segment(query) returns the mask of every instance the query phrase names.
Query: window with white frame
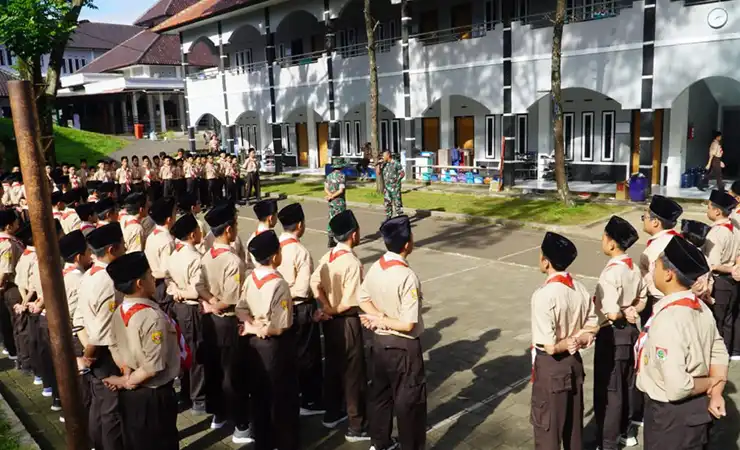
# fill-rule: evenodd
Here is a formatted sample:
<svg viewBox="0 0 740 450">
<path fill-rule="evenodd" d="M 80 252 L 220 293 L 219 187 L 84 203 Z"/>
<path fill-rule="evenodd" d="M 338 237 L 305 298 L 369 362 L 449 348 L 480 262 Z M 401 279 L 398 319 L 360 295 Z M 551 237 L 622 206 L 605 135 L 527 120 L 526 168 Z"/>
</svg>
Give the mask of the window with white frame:
<svg viewBox="0 0 740 450">
<path fill-rule="evenodd" d="M 389 120 L 382 120 L 380 123 L 380 145 L 382 150 L 390 149 L 389 140 Z"/>
<path fill-rule="evenodd" d="M 252 65 L 253 61 L 252 52 L 252 48 L 234 52 L 233 57 L 234 67 L 238 73 L 243 73 L 248 71 L 252 72 Z"/>
<path fill-rule="evenodd" d="M 361 147 L 363 143 L 361 132 L 362 127 L 360 121 L 356 121 L 354 122 L 355 144 L 355 154 L 357 155 L 361 155 L 362 151 Z"/>
<path fill-rule="evenodd" d="M 601 157 L 602 161 L 614 161 L 615 145 L 615 111 L 604 111 L 602 114 L 602 129 L 601 133 L 602 139 L 602 153 Z"/>
<path fill-rule="evenodd" d="M 517 115 L 516 136 L 516 152 L 521 155 L 526 154 L 528 150 L 528 115 Z"/>
<path fill-rule="evenodd" d="M 486 158 L 495 158 L 496 129 L 495 122 L 496 117 L 492 115 L 486 116 L 485 123 L 486 142 L 485 153 Z"/>
<path fill-rule="evenodd" d="M 352 151 L 352 125 L 351 121 L 346 121 L 344 124 L 344 131 L 343 140 L 344 144 L 343 146 L 345 155 L 351 155 Z"/>
<path fill-rule="evenodd" d="M 581 159 L 587 161 L 593 161 L 594 131 L 594 112 L 582 112 L 581 130 L 582 142 L 582 150 Z"/>
<path fill-rule="evenodd" d="M 563 113 L 563 125 L 564 147 L 564 152 L 566 160 L 572 160 L 573 158 L 574 147 L 575 129 L 575 117 L 574 113 Z"/>
<path fill-rule="evenodd" d="M 391 148 L 394 153 L 400 153 L 401 147 L 401 140 L 400 123 L 401 125 L 400 119 L 394 119 L 392 122 L 392 148 Z"/>
</svg>

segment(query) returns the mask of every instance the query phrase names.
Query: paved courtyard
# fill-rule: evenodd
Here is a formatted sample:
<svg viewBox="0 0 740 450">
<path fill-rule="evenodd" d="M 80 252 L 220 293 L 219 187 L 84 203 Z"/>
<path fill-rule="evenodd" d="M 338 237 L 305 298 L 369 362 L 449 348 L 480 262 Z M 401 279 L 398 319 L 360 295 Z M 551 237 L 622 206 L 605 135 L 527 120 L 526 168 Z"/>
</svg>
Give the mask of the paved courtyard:
<svg viewBox="0 0 740 450">
<path fill-rule="evenodd" d="M 422 280 L 426 329 L 423 338 L 428 384 L 428 448 L 441 450 L 456 449 L 530 449 L 534 447 L 529 422 L 530 374 L 530 295 L 543 279 L 536 266 L 543 232 L 466 224 L 417 216 L 412 219 L 417 249 L 408 260 Z M 39 389 L 13 371 L 4 370 L 0 375 L 2 394 L 18 412 L 43 449 L 63 448 L 63 424 L 58 423 L 58 415 L 49 411 L 49 400 L 41 397 Z M 186 412 L 180 416 L 183 449 L 235 448 L 230 441 L 230 430 L 208 431 L 210 418 L 195 419 Z M 582 237 L 573 237 L 580 254 L 571 270 L 591 290 L 605 262 L 595 230 L 585 230 Z M 711 450 L 739 449 L 740 419 L 737 407 L 740 397 L 734 388 L 740 381 L 736 365 L 730 374 L 728 410 L 729 416 L 715 425 Z M 368 449 L 367 443 L 349 444 L 343 440 L 343 429 L 331 432 L 322 428 L 319 417 L 302 420 L 300 431 L 304 449 L 337 450 Z M 355 209 L 364 237 L 357 254 L 368 267 L 385 252 L 377 230 L 384 217 L 381 210 Z M 316 261 L 326 250 L 326 206 L 316 202 L 305 202 L 309 230 L 303 239 Z M 587 366 L 586 409 L 587 436 L 594 434 L 591 422 L 592 351 L 586 351 L 583 356 Z M 241 235 L 248 236 L 256 225 L 250 209 L 242 209 L 240 218 Z M 645 246 L 637 243 L 630 253 L 637 256 Z"/>
</svg>

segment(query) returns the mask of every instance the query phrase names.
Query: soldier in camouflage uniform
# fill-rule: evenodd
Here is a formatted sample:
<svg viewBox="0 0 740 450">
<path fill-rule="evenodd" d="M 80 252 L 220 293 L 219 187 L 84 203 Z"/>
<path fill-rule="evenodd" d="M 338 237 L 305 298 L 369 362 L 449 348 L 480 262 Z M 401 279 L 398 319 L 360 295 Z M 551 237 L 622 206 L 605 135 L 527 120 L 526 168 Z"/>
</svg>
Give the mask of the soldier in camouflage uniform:
<svg viewBox="0 0 740 450">
<path fill-rule="evenodd" d="M 387 219 L 403 214 L 403 208 L 401 196 L 402 180 L 405 175 L 405 173 L 400 162 L 393 159 L 390 152 L 386 150 L 383 153 L 383 158 L 380 167 L 382 171 L 384 184 L 384 204 Z"/>
<path fill-rule="evenodd" d="M 346 210 L 345 187 L 345 177 L 342 171 L 344 165 L 338 164 L 333 166 L 332 172 L 327 175 L 325 183 L 325 198 L 328 202 L 329 210 L 329 221 L 338 214 Z M 336 243 L 331 229 L 327 224 L 328 236 L 328 244 L 329 248 L 335 247 Z"/>
</svg>

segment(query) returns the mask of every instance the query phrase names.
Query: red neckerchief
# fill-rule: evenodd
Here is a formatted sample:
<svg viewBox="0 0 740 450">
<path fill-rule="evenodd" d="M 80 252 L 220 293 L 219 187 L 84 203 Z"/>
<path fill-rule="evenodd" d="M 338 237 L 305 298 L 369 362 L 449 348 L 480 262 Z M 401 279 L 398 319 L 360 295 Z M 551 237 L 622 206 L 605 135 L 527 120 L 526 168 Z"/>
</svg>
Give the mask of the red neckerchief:
<svg viewBox="0 0 740 450">
<path fill-rule="evenodd" d="M 258 290 L 262 288 L 269 281 L 281 278 L 281 277 L 278 273 L 274 272 L 271 273 L 267 275 L 263 278 L 259 279 L 254 271 L 252 273 L 252 278 Z"/>
<path fill-rule="evenodd" d="M 672 229 L 666 232 L 666 234 L 673 236 L 681 236 L 681 234 Z M 654 240 L 658 238 L 652 238 L 647 241 L 647 246 L 649 247 Z"/>
<path fill-rule="evenodd" d="M 635 358 L 635 369 L 639 372 L 642 354 L 651 324 L 655 317 L 661 312 L 670 307 L 677 306 L 688 307 L 694 310 L 701 310 L 701 306 L 698 299 L 689 297 L 685 297 L 668 304 L 663 308 L 658 311 L 654 311 L 647 321 L 634 346 Z"/>
<path fill-rule="evenodd" d="M 280 243 L 281 248 L 291 244 L 299 243 L 299 241 L 297 239 L 293 238 L 289 238 L 282 241 Z"/>
<path fill-rule="evenodd" d="M 90 274 L 91 276 L 94 275 L 100 271 L 105 270 L 105 267 L 96 265 L 94 265 L 90 270 Z"/>
<path fill-rule="evenodd" d="M 29 255 L 35 252 L 35 250 L 27 248 L 25 250 L 24 248 L 23 255 L 25 256 Z"/>
<path fill-rule="evenodd" d="M 558 274 L 547 280 L 545 284 L 555 283 L 559 283 L 564 285 L 574 290 L 574 283 L 572 278 L 570 274 L 566 273 L 566 275 Z"/>
<path fill-rule="evenodd" d="M 336 251 L 336 253 L 333 249 L 330 253 L 329 260 L 330 263 L 334 262 L 336 259 L 346 254 L 349 254 L 350 252 L 346 250 L 342 250 Z"/>
<path fill-rule="evenodd" d="M 92 224 L 87 222 L 83 222 L 80 226 L 80 231 L 84 231 L 88 229 L 94 229 L 95 227 L 96 226 Z"/>
<path fill-rule="evenodd" d="M 157 228 L 156 227 L 153 231 L 153 234 L 156 235 L 162 232 L 163 231 Z"/>
<path fill-rule="evenodd" d="M 607 269 L 611 267 L 616 266 L 620 264 L 624 264 L 625 265 L 631 270 L 633 270 L 633 260 L 629 257 L 625 257 L 627 258 L 620 259 L 613 262 L 607 265 Z"/>
<path fill-rule="evenodd" d="M 732 223 L 730 222 L 726 222 L 724 223 L 712 225 L 715 226 L 724 227 L 728 229 L 731 233 L 734 231 L 734 227 Z"/>
<path fill-rule="evenodd" d="M 168 316 L 167 318 L 174 327 L 175 327 L 178 339 L 178 343 L 180 351 L 181 369 L 188 370 L 192 364 L 192 353 L 190 348 L 184 339 L 184 337 L 178 324 Z M 128 323 L 135 313 L 147 309 L 152 309 L 148 305 L 137 303 L 130 308 L 125 313 L 123 308 L 120 309 L 123 322 L 126 327 L 128 327 Z M 155 339 L 153 335 L 151 339 Z"/>
<path fill-rule="evenodd" d="M 133 218 L 126 221 L 125 226 L 127 227 L 132 224 L 140 224 L 139 220 L 137 218 Z"/>
<path fill-rule="evenodd" d="M 231 252 L 230 248 L 221 248 L 217 249 L 213 246 L 210 250 L 210 254 L 213 259 L 217 258 L 219 256 L 224 253 Z"/>
<path fill-rule="evenodd" d="M 57 218 L 61 218 L 63 215 L 63 213 L 59 211 L 54 211 L 53 213 L 53 217 L 59 219 Z"/>
<path fill-rule="evenodd" d="M 63 277 L 75 270 L 78 267 L 74 266 L 69 266 L 63 270 Z"/>
<path fill-rule="evenodd" d="M 175 251 L 178 252 L 186 245 L 182 244 L 184 243 L 178 242 L 175 247 Z"/>
<path fill-rule="evenodd" d="M 62 220 L 65 220 L 71 216 L 71 215 L 76 213 L 73 209 L 72 211 L 68 211 L 63 213 L 62 216 Z"/>
<path fill-rule="evenodd" d="M 381 269 L 385 271 L 392 267 L 397 266 L 408 267 L 408 264 L 406 262 L 394 259 L 390 260 L 386 260 L 385 255 L 381 257 L 379 261 Z"/>
</svg>

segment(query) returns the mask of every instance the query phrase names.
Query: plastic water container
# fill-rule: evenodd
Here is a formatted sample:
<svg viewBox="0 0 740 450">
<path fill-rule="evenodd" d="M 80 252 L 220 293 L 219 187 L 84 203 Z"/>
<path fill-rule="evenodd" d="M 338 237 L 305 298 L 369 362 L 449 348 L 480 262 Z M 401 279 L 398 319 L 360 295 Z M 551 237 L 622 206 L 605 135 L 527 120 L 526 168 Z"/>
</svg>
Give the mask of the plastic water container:
<svg viewBox="0 0 740 450">
<path fill-rule="evenodd" d="M 648 179 L 642 174 L 633 174 L 630 180 L 629 191 L 630 199 L 635 202 L 643 202 L 646 200 L 647 196 Z"/>
<path fill-rule="evenodd" d="M 484 179 L 481 177 L 474 177 L 474 184 L 482 184 L 484 183 Z"/>
<path fill-rule="evenodd" d="M 432 177 L 430 173 L 422 173 L 421 175 L 422 181 L 427 182 L 431 181 Z"/>
<path fill-rule="evenodd" d="M 680 187 L 683 188 L 690 188 L 690 178 L 691 178 L 688 172 L 686 172 L 682 174 L 681 178 Z"/>
<path fill-rule="evenodd" d="M 431 177 L 431 181 L 434 182 L 438 182 L 439 180 L 439 176 L 435 174 L 432 174 Z"/>
</svg>

